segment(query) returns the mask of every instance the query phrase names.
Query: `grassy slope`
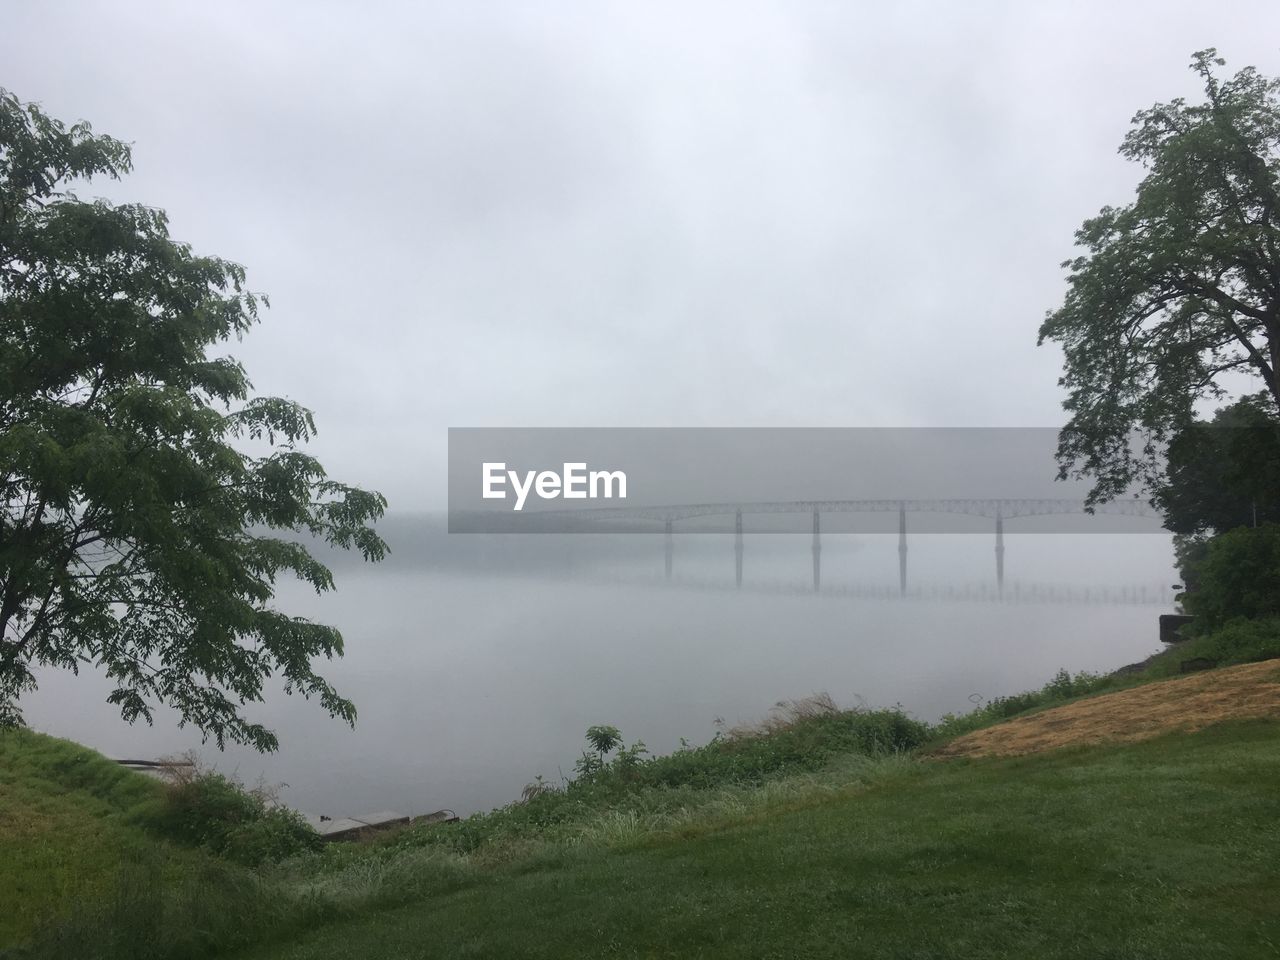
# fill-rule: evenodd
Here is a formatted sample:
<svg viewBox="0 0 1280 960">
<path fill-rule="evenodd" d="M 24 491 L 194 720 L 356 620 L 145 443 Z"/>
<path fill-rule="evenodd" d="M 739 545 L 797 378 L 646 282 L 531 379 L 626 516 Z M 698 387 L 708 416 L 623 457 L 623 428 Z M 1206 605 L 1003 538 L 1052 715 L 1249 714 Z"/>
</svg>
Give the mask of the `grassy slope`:
<svg viewBox="0 0 1280 960">
<path fill-rule="evenodd" d="M 1074 676 L 1062 671 L 1041 689 L 996 698 L 966 714 L 946 717 L 934 727 L 935 747 L 966 733 L 1067 704 L 1185 676 L 1181 668 L 1183 661 L 1205 658 L 1223 667 L 1280 659 L 1280 617 L 1270 620 L 1232 624 L 1215 634 L 1193 638 L 1171 645 L 1142 663 L 1108 674 L 1079 673 Z"/>
<path fill-rule="evenodd" d="M 191 956 L 207 953 L 213 944 L 257 942 L 252 932 L 270 928 L 277 917 L 296 922 L 306 921 L 305 911 L 260 897 L 261 885 L 251 872 L 200 850 L 172 843 L 159 832 L 156 819 L 162 808 L 162 785 L 75 743 L 23 730 L 0 731 L 0 957 L 8 947 L 26 943 L 39 930 L 40 948 L 22 957 L 90 957 L 97 954 L 140 958 L 158 955 L 154 945 L 162 942 L 170 955 Z"/>
<path fill-rule="evenodd" d="M 37 919 L 79 899 L 100 896 L 106 891 L 122 858 L 149 845 L 136 823 L 158 796 L 158 784 L 74 743 L 19 730 L 0 733 L 0 865 L 0 904 L 0 945 L 11 943 L 29 934 Z"/>
<path fill-rule="evenodd" d="M 155 830 L 159 786 L 71 743 L 24 732 L 0 734 L 0 949 L 26 938 L 39 919 L 70 918 L 46 928 L 35 956 L 193 957 L 258 942 L 254 957 L 459 956 L 1056 956 L 1195 957 L 1268 955 L 1280 941 L 1280 922 L 1266 912 L 1277 901 L 1280 843 L 1272 828 L 1280 809 L 1271 787 L 1280 780 L 1280 724 L 1261 719 L 1129 746 L 1109 746 L 1013 759 L 940 762 L 839 757 L 821 771 L 786 773 L 781 780 L 698 791 L 679 786 L 610 799 L 585 821 L 524 835 L 529 824 L 499 821 L 498 846 L 471 854 L 418 841 L 328 850 L 336 856 L 299 860 L 262 876 L 165 840 Z M 709 776 L 730 761 L 818 758 L 841 739 L 845 719 L 823 715 L 775 733 L 766 743 L 676 755 L 647 770 Z M 1059 704 L 1064 691 L 1050 685 L 1045 696 Z"/>
<path fill-rule="evenodd" d="M 425 902 L 318 929 L 308 939 L 251 954 L 261 958 L 472 957 L 1078 957 L 1083 958 L 1248 957 L 1274 955 L 1280 942 L 1280 795 L 1280 724 L 1255 720 L 1146 742 L 1007 759 L 923 763 L 844 796 L 772 816 L 651 839 L 621 850 L 586 847 L 555 856 L 463 875 Z"/>
</svg>

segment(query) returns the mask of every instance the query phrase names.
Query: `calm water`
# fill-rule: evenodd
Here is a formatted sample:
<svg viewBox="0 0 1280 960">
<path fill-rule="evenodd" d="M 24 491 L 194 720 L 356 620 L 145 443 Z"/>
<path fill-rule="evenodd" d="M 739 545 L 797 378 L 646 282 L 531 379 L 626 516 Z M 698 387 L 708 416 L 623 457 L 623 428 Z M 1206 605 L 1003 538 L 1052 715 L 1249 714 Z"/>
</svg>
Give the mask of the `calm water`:
<svg viewBox="0 0 1280 960">
<path fill-rule="evenodd" d="M 759 719 L 775 701 L 825 691 L 843 705 L 901 705 L 924 720 L 971 707 L 970 696 L 990 697 L 1039 686 L 1059 668 L 1109 670 L 1157 651 L 1156 616 L 1172 609 L 1169 585 L 1175 582 L 1168 539 L 1159 535 L 1009 537 L 1004 603 L 946 597 L 994 595 L 994 564 L 990 539 L 965 536 L 918 537 L 911 546 L 911 584 L 922 600 L 847 596 L 852 587 L 897 592 L 896 538 L 832 538 L 823 551 L 823 583 L 831 595 L 812 596 L 807 539 L 772 537 L 748 549 L 744 590 L 733 590 L 732 546 L 713 537 L 678 546 L 675 586 L 662 584 L 662 557 L 578 570 L 577 578 L 479 575 L 393 565 L 341 571 L 338 592 L 320 599 L 292 584 L 281 592 L 281 608 L 341 626 L 348 654 L 326 672 L 360 709 L 356 731 L 325 717 L 316 704 L 277 695 L 254 712 L 281 736 L 282 750 L 266 758 L 236 747 L 221 754 L 162 710 L 153 727 L 127 727 L 104 701 L 109 686 L 99 676 L 50 674 L 23 707 L 33 728 L 78 740 L 113 756 L 150 758 L 196 747 L 224 772 L 288 785 L 281 797 L 296 808 L 338 815 L 385 809 L 417 814 L 445 807 L 464 813 L 508 802 L 538 773 L 552 779 L 570 771 L 588 725 L 609 722 L 658 753 L 712 737 L 717 719 L 732 724 Z M 1044 602 L 1050 587 L 1078 599 L 1128 584 L 1131 603 Z"/>
</svg>

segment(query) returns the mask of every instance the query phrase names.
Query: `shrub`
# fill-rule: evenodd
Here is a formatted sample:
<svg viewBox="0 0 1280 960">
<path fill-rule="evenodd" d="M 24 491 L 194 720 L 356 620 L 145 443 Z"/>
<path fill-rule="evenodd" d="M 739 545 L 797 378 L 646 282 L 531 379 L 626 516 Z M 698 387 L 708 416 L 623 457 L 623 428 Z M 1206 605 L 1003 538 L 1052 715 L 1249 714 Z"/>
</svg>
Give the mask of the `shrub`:
<svg viewBox="0 0 1280 960">
<path fill-rule="evenodd" d="M 1203 635 L 1218 629 L 1236 618 L 1257 619 L 1280 616 L 1280 524 L 1271 523 L 1256 527 L 1242 527 L 1222 533 L 1209 541 L 1203 555 L 1194 565 L 1196 588 L 1186 598 L 1186 606 L 1196 618 L 1191 632 Z"/>
<path fill-rule="evenodd" d="M 1218 665 L 1248 663 L 1280 657 L 1280 618 L 1273 617 L 1259 620 L 1235 619 L 1210 633 L 1199 635 L 1184 647 L 1180 645 L 1179 660 L 1201 657 L 1214 661 Z"/>
<path fill-rule="evenodd" d="M 247 789 L 237 781 L 214 772 L 194 768 L 191 774 L 173 776 L 163 802 L 154 819 L 160 830 L 179 842 L 202 847 L 237 863 L 253 866 L 269 861 L 276 861 L 319 847 L 322 839 L 296 812 L 275 804 L 273 791 L 263 787 Z"/>
</svg>

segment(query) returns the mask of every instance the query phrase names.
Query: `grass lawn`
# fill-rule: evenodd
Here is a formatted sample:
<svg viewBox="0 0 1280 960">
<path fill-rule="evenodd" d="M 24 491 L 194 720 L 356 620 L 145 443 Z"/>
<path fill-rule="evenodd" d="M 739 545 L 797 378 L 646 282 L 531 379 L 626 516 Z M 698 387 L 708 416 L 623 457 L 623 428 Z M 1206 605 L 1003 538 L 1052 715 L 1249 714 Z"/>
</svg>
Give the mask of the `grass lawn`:
<svg viewBox="0 0 1280 960">
<path fill-rule="evenodd" d="M 250 952 L 253 958 L 579 957 L 1102 958 L 1246 958 L 1280 956 L 1280 723 L 1258 719 L 1129 745 L 1076 749 L 1016 758 L 920 762 L 887 779 L 780 813 L 660 836 L 621 848 L 588 846 L 461 875 L 423 902 L 317 928 L 308 936 Z"/>
<path fill-rule="evenodd" d="M 1099 958 L 1248 958 L 1280 955 L 1280 707 L 1274 666 L 1257 663 L 1083 700 L 1072 678 L 948 726 L 985 728 L 954 741 L 948 758 L 930 755 L 932 730 L 895 712 L 841 712 L 818 699 L 792 704 L 752 734 L 633 763 L 622 750 L 605 768 L 568 786 L 456 824 L 416 827 L 364 843 L 297 847 L 249 867 L 215 842 L 229 825 L 254 842 L 280 839 L 270 818 L 227 821 L 239 796 L 217 777 L 192 794 L 161 787 L 77 745 L 22 731 L 0 734 L 0 955 L 3 960 L 192 960 L 196 958 L 634 957 Z M 1029 725 L 1040 748 L 1070 742 L 1075 734 L 1160 734 L 1153 739 L 1007 756 L 996 750 L 956 750 L 955 745 L 1026 739 Z M 986 724 L 1025 699 L 1034 712 L 996 727 Z M 1172 727 L 1214 723 L 1192 734 Z"/>
<path fill-rule="evenodd" d="M 170 842 L 155 827 L 165 794 L 160 783 L 129 770 L 80 745 L 24 730 L 0 730 L 0 958 L 63 958 L 184 956 L 209 955 L 214 945 L 235 942 L 236 928 L 269 929 L 271 910 L 290 919 L 304 911 L 284 911 L 255 894 L 261 886 L 251 872 L 194 847 Z M 38 931 L 49 931 L 38 949 L 7 951 L 29 940 Z"/>
<path fill-rule="evenodd" d="M 20 730 L 0 732 L 0 885 L 0 944 L 11 943 L 30 933 L 37 920 L 57 914 L 79 900 L 106 894 L 123 857 L 147 844 L 133 824 L 158 796 L 158 785 L 72 742 L 32 735 Z"/>
</svg>

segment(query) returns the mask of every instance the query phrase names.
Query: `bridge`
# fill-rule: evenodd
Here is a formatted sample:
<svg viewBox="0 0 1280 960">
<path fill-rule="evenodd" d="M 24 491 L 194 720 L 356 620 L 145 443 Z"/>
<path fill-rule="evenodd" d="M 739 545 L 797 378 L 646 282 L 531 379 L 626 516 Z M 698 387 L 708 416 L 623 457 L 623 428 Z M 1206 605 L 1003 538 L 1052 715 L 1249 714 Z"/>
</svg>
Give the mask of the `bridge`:
<svg viewBox="0 0 1280 960">
<path fill-rule="evenodd" d="M 1004 523 L 1022 518 L 1058 515 L 1085 517 L 1104 515 L 1160 519 L 1161 514 L 1143 500 L 1135 498 L 1090 505 L 1081 499 L 954 498 L 946 499 L 862 499 L 774 501 L 731 503 L 706 503 L 664 506 L 611 507 L 539 512 L 538 517 L 546 519 L 562 517 L 580 521 L 618 522 L 623 521 L 661 523 L 665 536 L 665 578 L 670 581 L 673 572 L 676 523 L 693 519 L 719 516 L 734 517 L 736 584 L 741 589 L 745 550 L 743 520 L 745 516 L 777 514 L 812 515 L 812 575 L 814 592 L 821 590 L 822 516 L 828 514 L 898 513 L 899 596 L 907 596 L 908 514 L 955 514 L 986 518 L 994 523 L 997 592 L 1004 594 Z"/>
</svg>

